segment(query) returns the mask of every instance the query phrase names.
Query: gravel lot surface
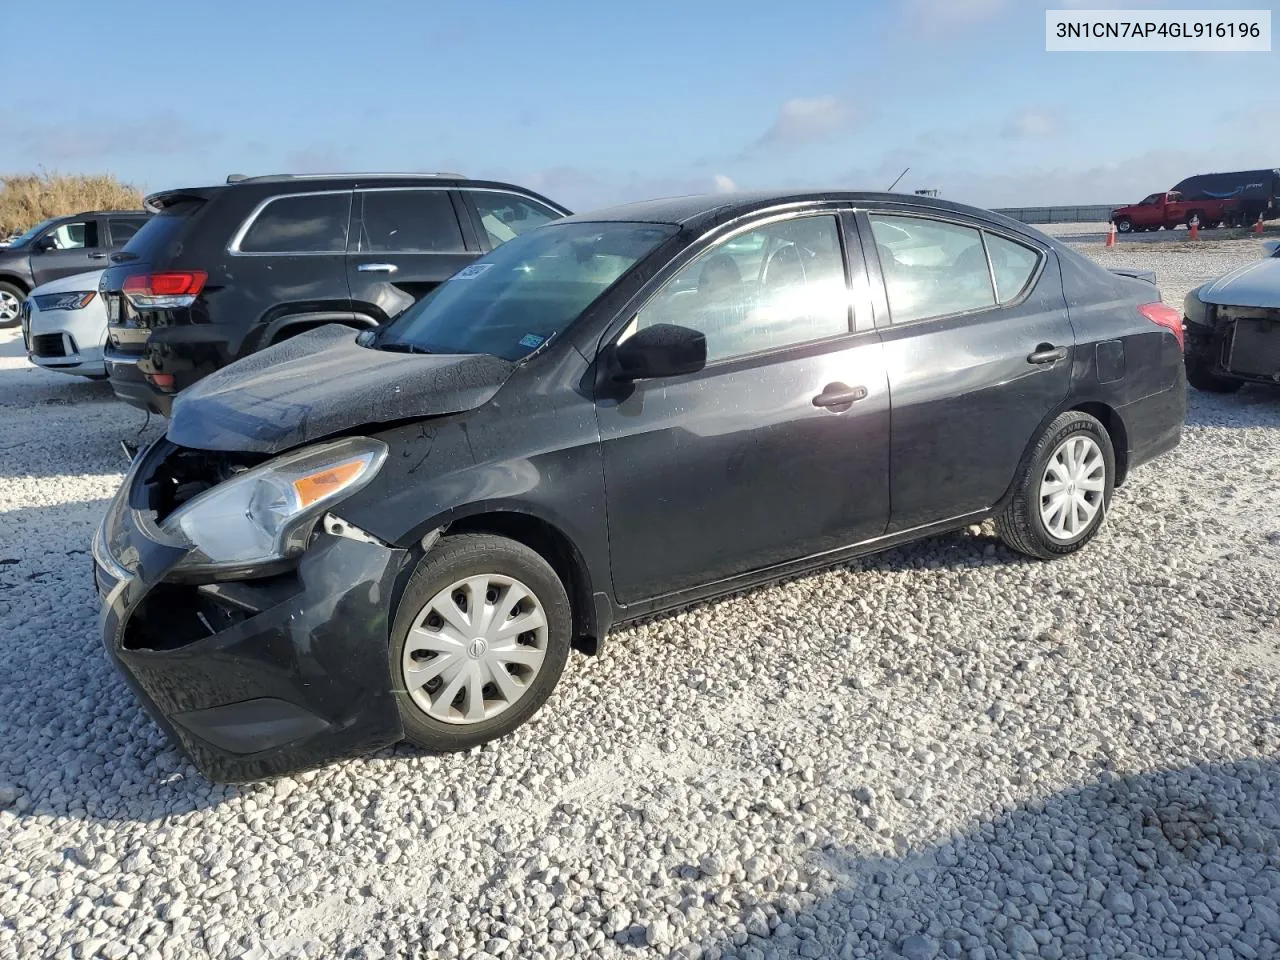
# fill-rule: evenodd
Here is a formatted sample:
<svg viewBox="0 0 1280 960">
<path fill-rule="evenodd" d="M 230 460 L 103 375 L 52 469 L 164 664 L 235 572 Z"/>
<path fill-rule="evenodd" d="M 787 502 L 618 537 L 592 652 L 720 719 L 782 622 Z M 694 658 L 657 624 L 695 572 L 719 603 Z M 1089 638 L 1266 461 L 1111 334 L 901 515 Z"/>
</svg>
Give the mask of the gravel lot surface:
<svg viewBox="0 0 1280 960">
<path fill-rule="evenodd" d="M 516 736 L 465 755 L 435 758 L 401 747 L 293 779 L 241 788 L 212 787 L 180 760 L 107 664 L 99 645 L 87 547 L 99 513 L 124 472 L 118 440 L 137 436 L 144 416 L 111 401 L 109 389 L 29 368 L 15 331 L 0 332 L 0 874 L 0 959 L 23 957 L 642 957 L 1265 957 L 1280 957 L 1280 393 L 1249 389 L 1229 398 L 1193 394 L 1186 439 L 1174 453 L 1137 471 L 1117 496 L 1102 535 L 1081 555 L 1049 565 L 1016 557 L 983 530 L 949 536 L 617 632 L 600 659 L 574 658 L 549 706 Z M 1129 244 L 1104 251 L 1097 228 L 1081 247 L 1106 263 L 1155 269 L 1172 305 L 1197 283 L 1258 254 L 1253 241 Z"/>
</svg>

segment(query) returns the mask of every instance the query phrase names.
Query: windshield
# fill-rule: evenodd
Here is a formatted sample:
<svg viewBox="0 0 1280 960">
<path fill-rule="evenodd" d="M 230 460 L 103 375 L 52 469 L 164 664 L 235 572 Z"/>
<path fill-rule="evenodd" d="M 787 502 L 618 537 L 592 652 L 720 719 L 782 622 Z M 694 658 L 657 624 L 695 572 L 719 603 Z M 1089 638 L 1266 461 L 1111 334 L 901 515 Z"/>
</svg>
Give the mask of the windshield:
<svg viewBox="0 0 1280 960">
<path fill-rule="evenodd" d="M 28 243 L 43 230 L 54 222 L 59 218 L 51 218 L 40 222 L 13 240 L 10 244 L 11 247 L 21 246 Z"/>
<path fill-rule="evenodd" d="M 488 354 L 512 361 L 519 360 L 568 327 L 615 282 L 678 228 L 673 225 L 623 222 L 551 223 L 519 236 L 466 267 L 392 322 L 374 344 L 381 349 L 402 349 L 445 354 Z"/>
</svg>

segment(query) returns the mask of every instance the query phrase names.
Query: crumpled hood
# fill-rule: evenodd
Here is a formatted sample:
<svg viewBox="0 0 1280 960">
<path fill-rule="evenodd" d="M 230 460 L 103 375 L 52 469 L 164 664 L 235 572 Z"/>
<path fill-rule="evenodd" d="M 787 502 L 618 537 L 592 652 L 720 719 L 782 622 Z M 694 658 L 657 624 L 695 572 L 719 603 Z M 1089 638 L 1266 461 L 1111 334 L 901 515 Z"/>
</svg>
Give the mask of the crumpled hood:
<svg viewBox="0 0 1280 960">
<path fill-rule="evenodd" d="M 1265 308 L 1280 308 L 1280 258 L 1274 256 L 1252 262 L 1202 286 L 1197 293 L 1202 302 L 1222 305 Z"/>
<path fill-rule="evenodd" d="M 291 338 L 220 369 L 180 393 L 174 401 L 167 437 L 178 445 L 200 449 L 273 454 L 359 426 L 419 417 L 443 415 L 474 409 L 488 401 L 508 379 L 516 364 L 490 355 L 426 355 L 381 351 L 356 344 L 357 331 L 338 325 L 328 325 Z"/>
</svg>

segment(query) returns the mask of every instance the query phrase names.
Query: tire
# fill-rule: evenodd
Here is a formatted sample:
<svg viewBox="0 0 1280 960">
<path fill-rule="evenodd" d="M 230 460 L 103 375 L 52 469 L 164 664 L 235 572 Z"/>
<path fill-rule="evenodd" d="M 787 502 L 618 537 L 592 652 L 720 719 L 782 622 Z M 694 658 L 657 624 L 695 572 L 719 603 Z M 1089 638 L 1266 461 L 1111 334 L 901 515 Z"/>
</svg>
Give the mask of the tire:
<svg viewBox="0 0 1280 960">
<path fill-rule="evenodd" d="M 20 309 L 26 298 L 26 294 L 20 286 L 7 282 L 0 282 L 0 328 L 6 328 L 17 326 L 20 321 Z"/>
<path fill-rule="evenodd" d="M 1019 467 L 1012 498 L 996 522 L 999 535 L 1010 548 L 1033 558 L 1050 560 L 1077 552 L 1095 537 L 1106 515 L 1114 486 L 1115 458 L 1112 442 L 1106 429 L 1096 418 L 1079 411 L 1067 411 L 1055 418 L 1024 458 Z M 1062 484 L 1070 483 L 1067 504 L 1070 510 L 1055 513 L 1053 503 L 1043 504 L 1042 486 L 1048 481 L 1051 463 L 1055 477 L 1062 477 Z M 1069 472 L 1073 454 L 1080 457 L 1079 474 Z M 1056 519 L 1056 532 L 1046 523 L 1046 513 Z"/>
<path fill-rule="evenodd" d="M 1206 228 L 1206 219 L 1202 212 L 1197 210 L 1188 211 L 1184 222 L 1187 227 L 1190 228 L 1192 220 L 1198 218 L 1201 227 Z"/>
<path fill-rule="evenodd" d="M 1237 392 L 1243 385 L 1242 381 L 1219 376 L 1211 372 L 1202 360 L 1189 357 L 1186 362 L 1186 374 L 1188 384 L 1197 390 L 1203 392 L 1219 394 L 1229 394 Z"/>
<path fill-rule="evenodd" d="M 507 735 L 533 716 L 549 696 L 563 670 L 570 649 L 572 634 L 572 613 L 565 587 L 547 561 L 535 551 L 513 540 L 489 534 L 462 534 L 443 538 L 418 564 L 405 588 L 393 623 L 389 652 L 392 686 L 408 741 L 431 752 L 458 752 Z M 487 590 L 482 610 L 490 608 L 514 587 L 529 593 L 517 601 L 524 617 L 540 609 L 545 626 L 515 636 L 497 637 L 495 628 L 460 631 L 436 611 L 460 594 L 465 603 L 454 603 L 448 614 L 464 627 L 470 627 L 468 609 L 479 609 L 469 599 L 476 594 L 468 580 Z M 447 705 L 438 703 L 456 681 L 458 693 Z M 433 675 L 425 680 L 407 673 L 407 664 Z M 507 674 L 506 697 L 498 682 L 498 669 Z M 513 654 L 505 659 L 499 651 Z"/>
<path fill-rule="evenodd" d="M 1116 228 L 1119 233 L 1128 233 L 1132 231 L 1134 225 L 1130 217 L 1120 217 L 1115 222 Z"/>
</svg>

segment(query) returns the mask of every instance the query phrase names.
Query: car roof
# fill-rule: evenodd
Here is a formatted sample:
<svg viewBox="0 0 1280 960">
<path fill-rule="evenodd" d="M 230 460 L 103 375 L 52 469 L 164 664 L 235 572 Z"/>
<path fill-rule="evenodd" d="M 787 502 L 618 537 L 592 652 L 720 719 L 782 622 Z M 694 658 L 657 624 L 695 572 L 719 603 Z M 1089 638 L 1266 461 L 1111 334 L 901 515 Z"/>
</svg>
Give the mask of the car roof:
<svg viewBox="0 0 1280 960">
<path fill-rule="evenodd" d="M 938 213 L 960 213 L 1024 232 L 1025 225 L 999 214 L 947 200 L 910 194 L 838 190 L 813 190 L 809 191 L 757 191 L 683 196 L 633 202 L 580 214 L 564 219 L 561 223 L 615 221 L 662 223 L 701 230 L 757 212 L 777 207 L 804 206 L 827 202 L 861 204 L 895 203 Z"/>
<path fill-rule="evenodd" d="M 88 210 L 55 218 L 60 220 L 73 219 L 81 217 L 94 216 L 118 216 L 122 215 L 133 216 L 151 216 L 150 212 L 144 209 L 109 209 L 107 210 Z"/>
<path fill-rule="evenodd" d="M 372 172 L 368 173 L 285 174 L 248 177 L 233 174 L 226 182 L 198 187 L 184 187 L 159 190 L 146 197 L 148 207 L 160 208 L 172 201 L 190 197 L 207 200 L 219 193 L 257 187 L 262 195 L 292 192 L 298 193 L 388 187 L 419 183 L 448 188 L 490 189 L 514 192 L 536 199 L 562 212 L 569 212 L 564 205 L 522 185 L 501 181 L 472 179 L 460 174 L 446 173 L 415 173 Z M 279 190 L 289 186 L 293 190 Z"/>
</svg>

